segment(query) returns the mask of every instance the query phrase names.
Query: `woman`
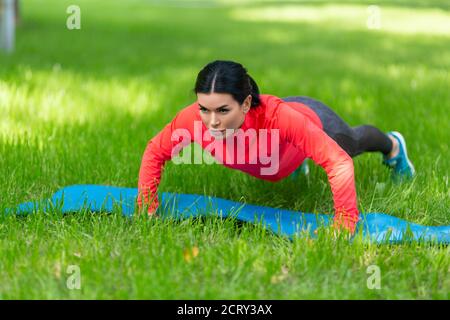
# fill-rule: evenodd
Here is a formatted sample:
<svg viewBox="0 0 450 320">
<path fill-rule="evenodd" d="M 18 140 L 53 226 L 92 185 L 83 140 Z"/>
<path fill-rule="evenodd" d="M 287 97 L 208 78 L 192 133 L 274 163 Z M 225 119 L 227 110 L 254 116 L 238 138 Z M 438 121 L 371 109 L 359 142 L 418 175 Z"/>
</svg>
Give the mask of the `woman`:
<svg viewBox="0 0 450 320">
<path fill-rule="evenodd" d="M 258 86 L 242 65 L 235 62 L 218 60 L 208 64 L 199 72 L 194 90 L 197 96 L 197 101 L 178 112 L 174 119 L 149 142 L 143 156 L 138 183 L 139 192 L 138 203 L 141 209 L 144 205 L 148 208 L 149 215 L 154 214 L 158 206 L 157 189 L 165 162 L 173 158 L 185 146 L 193 142 L 197 143 L 223 165 L 240 170 L 258 178 L 270 181 L 277 181 L 290 175 L 308 158 L 324 168 L 327 174 L 333 195 L 335 214 L 334 219 L 337 229 L 343 228 L 353 233 L 358 219 L 357 199 L 354 180 L 354 170 L 352 158 L 364 152 L 382 152 L 384 164 L 393 168 L 394 174 L 399 177 L 414 177 L 414 168 L 407 156 L 406 145 L 402 135 L 397 132 L 384 133 L 372 126 L 366 125 L 351 128 L 329 108 L 320 102 L 310 98 L 294 96 L 281 99 L 273 95 L 259 94 Z M 268 168 L 268 160 L 272 160 Z"/>
</svg>

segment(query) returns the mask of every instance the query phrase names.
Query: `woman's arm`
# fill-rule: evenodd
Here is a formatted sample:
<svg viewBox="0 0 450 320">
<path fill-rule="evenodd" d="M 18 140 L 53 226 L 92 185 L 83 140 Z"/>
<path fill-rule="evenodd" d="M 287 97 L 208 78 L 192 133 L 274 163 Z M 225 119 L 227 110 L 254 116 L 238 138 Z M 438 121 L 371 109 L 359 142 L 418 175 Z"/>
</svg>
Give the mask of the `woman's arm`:
<svg viewBox="0 0 450 320">
<path fill-rule="evenodd" d="M 184 129 L 184 133 L 189 131 L 189 135 L 183 135 L 183 139 L 182 143 L 184 147 L 193 141 L 192 130 L 192 125 L 195 119 L 195 113 L 197 109 L 191 105 L 185 108 L 178 113 L 171 122 L 164 127 L 158 134 L 149 141 L 143 155 L 139 172 L 138 191 L 138 197 L 137 202 L 141 210 L 144 206 L 148 206 L 148 215 L 154 214 L 159 204 L 157 193 L 165 163 L 182 150 L 177 145 L 181 142 L 173 136 L 175 141 L 172 141 L 172 137 L 175 130 L 180 129 Z M 177 150 L 172 156 L 172 150 Z M 176 145 L 178 149 L 173 149 Z"/>
<path fill-rule="evenodd" d="M 302 114 L 294 110 L 284 103 L 280 103 L 278 107 L 278 127 L 280 130 L 280 139 L 285 139 L 304 151 L 307 157 L 312 159 L 316 163 L 324 168 L 327 174 L 331 189 L 333 194 L 335 214 L 334 218 L 336 227 L 343 227 L 353 233 L 355 229 L 359 214 L 357 206 L 357 198 L 354 177 L 354 168 L 352 159 L 334 140 Z"/>
<path fill-rule="evenodd" d="M 170 153 L 165 145 L 167 145 L 167 136 L 170 142 L 171 129 L 169 124 L 153 138 L 148 143 L 143 155 L 139 172 L 138 191 L 138 200 L 137 200 L 140 210 L 144 206 L 148 206 L 148 214 L 153 215 L 159 205 L 157 194 L 157 190 L 161 179 L 161 174 L 163 170 L 165 162 L 171 159 Z"/>
</svg>

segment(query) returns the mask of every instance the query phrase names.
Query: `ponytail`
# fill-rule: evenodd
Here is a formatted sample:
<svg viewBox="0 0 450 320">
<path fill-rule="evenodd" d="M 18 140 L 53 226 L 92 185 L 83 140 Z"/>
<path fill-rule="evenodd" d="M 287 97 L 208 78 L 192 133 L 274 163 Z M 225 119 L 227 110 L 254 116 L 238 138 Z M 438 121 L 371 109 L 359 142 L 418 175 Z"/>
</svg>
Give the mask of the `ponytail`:
<svg viewBox="0 0 450 320">
<path fill-rule="evenodd" d="M 250 86 L 250 93 L 252 97 L 251 106 L 252 107 L 258 106 L 260 103 L 259 93 L 259 89 L 256 83 L 253 78 L 249 75 L 247 74 Z"/>
</svg>

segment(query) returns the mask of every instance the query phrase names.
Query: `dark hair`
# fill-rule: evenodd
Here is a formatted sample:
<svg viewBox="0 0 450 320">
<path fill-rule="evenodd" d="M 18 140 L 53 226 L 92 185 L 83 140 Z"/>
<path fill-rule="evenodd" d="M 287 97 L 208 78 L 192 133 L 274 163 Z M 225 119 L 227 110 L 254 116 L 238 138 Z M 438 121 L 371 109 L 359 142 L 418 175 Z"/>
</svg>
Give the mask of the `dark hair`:
<svg viewBox="0 0 450 320">
<path fill-rule="evenodd" d="M 249 94 L 252 96 L 251 107 L 255 107 L 260 104 L 259 89 L 257 85 L 251 76 L 247 74 L 247 70 L 241 64 L 232 61 L 216 60 L 206 65 L 198 74 L 195 86 L 193 90 L 195 94 L 199 93 L 203 93 L 207 94 L 212 93 L 226 93 L 231 94 L 236 101 L 240 104 L 242 104 Z"/>
</svg>

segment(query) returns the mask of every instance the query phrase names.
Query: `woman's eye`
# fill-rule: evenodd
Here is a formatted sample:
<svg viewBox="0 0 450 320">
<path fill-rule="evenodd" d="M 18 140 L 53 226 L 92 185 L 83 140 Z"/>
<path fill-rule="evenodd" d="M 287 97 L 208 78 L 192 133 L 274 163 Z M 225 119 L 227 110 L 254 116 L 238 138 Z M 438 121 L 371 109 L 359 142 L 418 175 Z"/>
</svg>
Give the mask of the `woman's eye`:
<svg viewBox="0 0 450 320">
<path fill-rule="evenodd" d="M 200 111 L 204 113 L 205 113 L 209 110 L 201 108 L 200 108 Z"/>
<path fill-rule="evenodd" d="M 225 113 L 229 111 L 230 110 L 224 109 L 220 110 L 221 113 Z"/>
</svg>

